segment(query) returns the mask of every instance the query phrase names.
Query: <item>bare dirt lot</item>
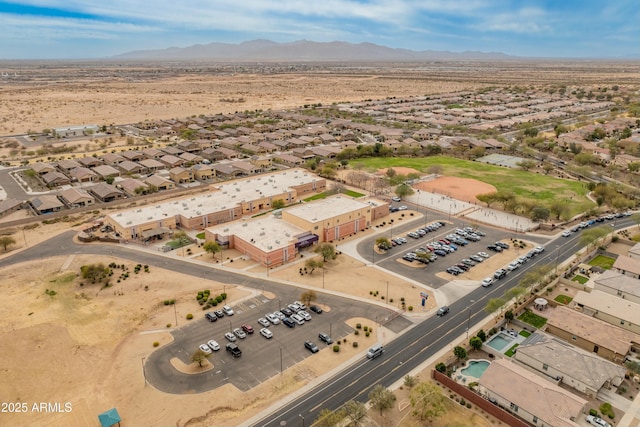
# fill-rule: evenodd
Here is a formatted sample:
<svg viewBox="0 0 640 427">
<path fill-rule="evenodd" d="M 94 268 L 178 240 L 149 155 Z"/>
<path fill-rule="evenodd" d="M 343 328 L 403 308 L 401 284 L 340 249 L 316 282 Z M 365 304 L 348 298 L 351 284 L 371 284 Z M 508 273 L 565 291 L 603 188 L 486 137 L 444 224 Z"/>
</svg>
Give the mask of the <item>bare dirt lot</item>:
<svg viewBox="0 0 640 427">
<path fill-rule="evenodd" d="M 414 185 L 415 188 L 426 191 L 435 193 L 444 194 L 459 200 L 468 201 L 474 200 L 477 195 L 495 192 L 496 188 L 491 185 L 474 179 L 453 177 L 440 177 L 428 182 L 421 182 Z"/>
</svg>

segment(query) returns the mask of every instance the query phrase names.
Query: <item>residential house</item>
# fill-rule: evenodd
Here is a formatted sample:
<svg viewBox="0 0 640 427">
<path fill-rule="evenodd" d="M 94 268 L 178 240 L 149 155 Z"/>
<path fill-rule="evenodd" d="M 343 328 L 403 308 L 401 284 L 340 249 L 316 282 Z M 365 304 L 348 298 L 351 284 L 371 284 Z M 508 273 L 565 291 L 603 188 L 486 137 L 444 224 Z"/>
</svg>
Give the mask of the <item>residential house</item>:
<svg viewBox="0 0 640 427">
<path fill-rule="evenodd" d="M 142 152 L 147 159 L 151 159 L 158 160 L 166 154 L 164 152 L 154 148 L 148 148 L 143 150 L 142 151 Z"/>
<path fill-rule="evenodd" d="M 114 201 L 120 199 L 125 198 L 125 194 L 113 186 L 108 184 L 104 182 L 101 182 L 86 188 L 89 194 L 93 195 L 97 199 L 102 202 L 106 203 Z"/>
<path fill-rule="evenodd" d="M 137 174 L 142 173 L 145 169 L 145 167 L 138 163 L 132 161 L 126 160 L 124 161 L 118 165 L 118 168 L 125 174 Z"/>
<path fill-rule="evenodd" d="M 145 159 L 138 162 L 138 164 L 142 166 L 146 172 L 153 172 L 167 168 L 165 164 L 155 159 Z"/>
<path fill-rule="evenodd" d="M 71 209 L 93 205 L 95 201 L 85 190 L 74 187 L 73 187 L 60 191 L 59 196 L 66 206 Z"/>
<path fill-rule="evenodd" d="M 627 256 L 623 255 L 619 255 L 616 259 L 611 269 L 618 271 L 620 273 L 637 279 L 640 278 L 640 260 Z"/>
<path fill-rule="evenodd" d="M 175 188 L 175 183 L 168 179 L 162 177 L 158 175 L 152 175 L 142 180 L 148 185 L 156 187 L 160 191 L 169 190 Z"/>
<path fill-rule="evenodd" d="M 184 151 L 178 148 L 170 146 L 165 147 L 161 148 L 161 151 L 165 152 L 167 154 L 172 156 L 176 156 L 176 157 L 183 153 Z"/>
<path fill-rule="evenodd" d="M 250 163 L 255 166 L 258 170 L 262 172 L 268 170 L 272 165 L 272 157 L 268 156 L 252 156 L 249 160 Z"/>
<path fill-rule="evenodd" d="M 117 169 L 111 166 L 107 165 L 101 165 L 94 168 L 94 172 L 96 172 L 102 179 L 106 179 L 112 177 L 116 177 L 120 175 L 120 171 Z"/>
<path fill-rule="evenodd" d="M 280 163 L 287 166 L 294 167 L 300 166 L 304 164 L 304 160 L 300 157 L 285 153 L 280 154 L 276 154 L 273 158 L 275 163 Z"/>
<path fill-rule="evenodd" d="M 102 165 L 104 164 L 102 160 L 96 157 L 84 157 L 77 159 L 77 161 L 83 167 L 91 168 L 95 168 L 97 166 Z"/>
<path fill-rule="evenodd" d="M 31 170 L 32 170 L 39 176 L 45 175 L 45 174 L 56 171 L 56 167 L 53 165 L 49 163 L 33 163 L 35 164 L 31 165 Z"/>
<path fill-rule="evenodd" d="M 50 188 L 56 187 L 64 185 L 70 184 L 70 179 L 65 175 L 59 172 L 55 171 L 51 172 L 45 174 L 41 176 L 41 179 L 46 186 Z"/>
<path fill-rule="evenodd" d="M 9 198 L 0 201 L 0 217 L 6 216 L 23 208 L 24 206 L 24 202 Z"/>
<path fill-rule="evenodd" d="M 116 153 L 107 153 L 101 156 L 101 157 L 105 164 L 113 166 L 116 166 L 126 160 L 125 157 L 122 156 Z"/>
<path fill-rule="evenodd" d="M 586 407 L 587 401 L 509 360 L 500 358 L 492 361 L 478 381 L 478 391 L 483 395 L 514 415 L 538 427 L 579 427 L 577 420 L 582 417 Z"/>
<path fill-rule="evenodd" d="M 594 289 L 590 292 L 578 291 L 572 302 L 573 306 L 585 314 L 596 318 L 634 333 L 640 334 L 640 304 Z"/>
<path fill-rule="evenodd" d="M 622 363 L 629 352 L 640 353 L 640 335 L 621 328 L 567 307 L 557 306 L 551 313 L 548 318 L 545 331 L 589 352 L 593 352 L 606 359 L 616 363 Z"/>
<path fill-rule="evenodd" d="M 186 152 L 178 156 L 181 159 L 185 161 L 185 164 L 192 165 L 198 163 L 200 163 L 203 159 L 204 158 L 200 156 L 189 152 Z"/>
<path fill-rule="evenodd" d="M 177 184 L 181 184 L 194 182 L 194 174 L 192 170 L 179 167 L 175 167 L 171 169 L 170 168 L 169 173 L 170 179 Z"/>
<path fill-rule="evenodd" d="M 99 180 L 99 175 L 91 169 L 84 167 L 80 167 L 74 169 L 70 171 L 69 175 L 71 179 L 77 182 L 93 182 Z"/>
<path fill-rule="evenodd" d="M 597 276 L 593 281 L 595 290 L 601 291 L 635 303 L 640 305 L 640 280 L 611 269 L 610 269 Z"/>
<path fill-rule="evenodd" d="M 541 332 L 537 332 L 529 337 L 518 347 L 513 359 L 535 370 L 552 381 L 560 383 L 574 389 L 594 400 L 600 390 L 620 386 L 625 377 L 626 369 L 594 354 L 578 348 L 564 341 Z"/>
<path fill-rule="evenodd" d="M 198 143 L 199 142 L 186 140 L 180 142 L 176 145 L 178 149 L 179 149 L 186 153 L 193 153 L 198 152 L 202 149 Z"/>
<path fill-rule="evenodd" d="M 632 248 L 628 250 L 628 256 L 631 258 L 636 260 L 640 260 L 640 243 L 636 243 Z"/>
<path fill-rule="evenodd" d="M 116 187 L 120 189 L 130 196 L 135 196 L 143 194 L 147 194 L 149 190 L 149 185 L 142 181 L 134 178 L 127 178 L 117 183 Z"/>
<path fill-rule="evenodd" d="M 168 154 L 160 158 L 160 162 L 164 163 L 168 168 L 172 168 L 182 166 L 185 162 L 184 160 L 177 157 L 173 155 L 168 155 Z"/>
<path fill-rule="evenodd" d="M 243 175 L 252 175 L 260 173 L 262 171 L 261 167 L 255 165 L 250 162 L 246 161 L 234 161 L 232 164 L 233 167 Z"/>
<path fill-rule="evenodd" d="M 131 151 L 124 151 L 120 153 L 122 157 L 132 162 L 137 162 L 143 160 L 148 157 L 142 152 L 137 150 L 133 150 Z"/>
<path fill-rule="evenodd" d="M 215 172 L 213 168 L 210 164 L 198 164 L 192 167 L 192 169 L 194 174 L 194 178 L 199 181 L 209 181 L 215 178 Z"/>
<path fill-rule="evenodd" d="M 63 203 L 54 195 L 41 195 L 28 201 L 38 215 L 47 214 L 60 211 L 65 207 Z"/>
<path fill-rule="evenodd" d="M 212 165 L 212 167 L 215 172 L 216 177 L 224 179 L 236 178 L 242 175 L 242 171 L 235 168 L 232 164 L 228 163 L 217 163 Z"/>
<path fill-rule="evenodd" d="M 76 168 L 83 167 L 83 165 L 78 162 L 74 160 L 66 159 L 67 160 L 62 160 L 57 163 L 57 166 L 60 171 L 66 174 L 67 173 Z"/>
</svg>

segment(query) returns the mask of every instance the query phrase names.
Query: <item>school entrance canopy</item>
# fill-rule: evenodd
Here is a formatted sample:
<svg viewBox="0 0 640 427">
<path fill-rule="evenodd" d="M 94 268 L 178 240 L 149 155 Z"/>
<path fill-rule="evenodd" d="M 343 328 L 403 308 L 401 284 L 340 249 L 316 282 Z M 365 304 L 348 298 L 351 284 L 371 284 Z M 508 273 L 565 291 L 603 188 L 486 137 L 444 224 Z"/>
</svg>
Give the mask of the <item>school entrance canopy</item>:
<svg viewBox="0 0 640 427">
<path fill-rule="evenodd" d="M 116 424 L 120 427 L 120 423 L 121 419 L 118 412 L 114 407 L 98 415 L 99 420 L 102 427 L 110 427 Z"/>
</svg>

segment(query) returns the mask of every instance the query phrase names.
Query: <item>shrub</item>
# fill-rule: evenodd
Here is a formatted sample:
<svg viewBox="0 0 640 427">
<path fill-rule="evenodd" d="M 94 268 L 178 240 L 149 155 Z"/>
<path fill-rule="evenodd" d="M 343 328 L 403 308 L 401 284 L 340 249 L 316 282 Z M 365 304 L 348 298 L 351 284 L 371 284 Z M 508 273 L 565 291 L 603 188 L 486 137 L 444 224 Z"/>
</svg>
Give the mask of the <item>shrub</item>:
<svg viewBox="0 0 640 427">
<path fill-rule="evenodd" d="M 186 315 L 186 319 L 189 320 L 193 319 L 193 314 L 190 313 Z"/>
<path fill-rule="evenodd" d="M 227 296 L 227 295 L 226 293 L 223 293 L 219 295 L 221 296 L 223 300 L 226 300 Z"/>
<path fill-rule="evenodd" d="M 435 367 L 436 371 L 443 373 L 447 372 L 446 371 L 446 366 L 443 362 L 439 362 Z"/>
<path fill-rule="evenodd" d="M 369 328 L 367 327 L 369 326 L 364 326 L 363 329 L 366 333 L 367 332 Z"/>
<path fill-rule="evenodd" d="M 338 352 L 340 351 L 340 346 L 338 345 L 334 345 L 333 347 L 333 351 L 337 353 Z"/>
<path fill-rule="evenodd" d="M 598 415 L 598 411 L 595 409 L 591 408 L 589 411 L 589 415 L 594 416 L 594 417 Z"/>
<path fill-rule="evenodd" d="M 411 306 L 408 306 L 408 310 L 411 311 L 413 310 L 413 306 L 409 305 Z"/>
<path fill-rule="evenodd" d="M 459 405 L 465 406 L 466 404 L 466 402 L 464 398 L 461 398 L 459 403 L 461 404 Z"/>
<path fill-rule="evenodd" d="M 356 341 L 355 340 L 352 344 L 353 348 L 357 348 L 358 346 L 358 342 Z"/>
<path fill-rule="evenodd" d="M 471 403 L 467 403 L 466 406 L 469 410 L 472 406 L 472 404 Z"/>
<path fill-rule="evenodd" d="M 166 327 L 169 328 L 173 325 L 171 323 L 167 323 Z"/>
<path fill-rule="evenodd" d="M 156 341 L 153 343 L 153 347 L 157 347 L 161 344 L 157 341 Z"/>
<path fill-rule="evenodd" d="M 370 336 L 370 332 L 368 330 L 366 333 L 365 331 L 365 336 L 368 337 Z"/>
<path fill-rule="evenodd" d="M 359 323 L 356 324 L 356 329 L 361 329 L 362 327 L 363 326 Z"/>
<path fill-rule="evenodd" d="M 359 330 L 356 329 L 354 332 L 354 335 L 359 335 Z"/>
<path fill-rule="evenodd" d="M 164 305 L 166 306 L 170 305 L 170 300 L 164 300 Z"/>
</svg>

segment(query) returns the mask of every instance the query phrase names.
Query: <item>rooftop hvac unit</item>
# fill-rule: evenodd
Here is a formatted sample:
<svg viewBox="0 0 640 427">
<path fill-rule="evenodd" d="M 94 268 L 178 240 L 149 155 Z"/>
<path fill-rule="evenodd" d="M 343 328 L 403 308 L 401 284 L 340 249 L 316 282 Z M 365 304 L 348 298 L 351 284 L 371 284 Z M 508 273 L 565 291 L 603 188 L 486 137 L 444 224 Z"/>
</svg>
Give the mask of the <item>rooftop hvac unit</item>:
<svg viewBox="0 0 640 427">
<path fill-rule="evenodd" d="M 151 216 L 147 218 L 147 220 L 151 220 L 154 218 Z"/>
<path fill-rule="evenodd" d="M 192 200 L 190 201 L 195 201 L 196 200 L 195 197 L 190 199 Z"/>
<path fill-rule="evenodd" d="M 223 230 L 224 232 L 228 232 L 230 230 L 228 228 L 224 228 Z"/>
<path fill-rule="evenodd" d="M 271 244 L 270 246 L 269 244 L 268 249 L 271 250 L 272 248 Z"/>
<path fill-rule="evenodd" d="M 161 208 L 161 206 L 159 205 L 157 205 L 156 208 Z"/>
<path fill-rule="evenodd" d="M 120 217 L 122 216 L 122 213 L 119 213 L 115 216 Z"/>
<path fill-rule="evenodd" d="M 135 212 L 139 213 L 143 210 L 139 209 Z"/>
<path fill-rule="evenodd" d="M 278 240 L 275 241 L 276 244 L 280 244 L 280 241 Z"/>
<path fill-rule="evenodd" d="M 265 235 L 265 232 L 262 232 L 258 235 L 263 236 Z"/>
<path fill-rule="evenodd" d="M 242 226 L 245 227 L 247 226 L 247 223 L 243 223 Z"/>
<path fill-rule="evenodd" d="M 196 205 L 199 207 L 200 207 L 204 206 L 201 204 Z"/>
<path fill-rule="evenodd" d="M 125 224 L 130 225 L 132 224 L 132 221 L 129 221 Z"/>
<path fill-rule="evenodd" d="M 178 204 L 179 202 L 178 201 L 174 201 L 173 204 Z"/>
</svg>

